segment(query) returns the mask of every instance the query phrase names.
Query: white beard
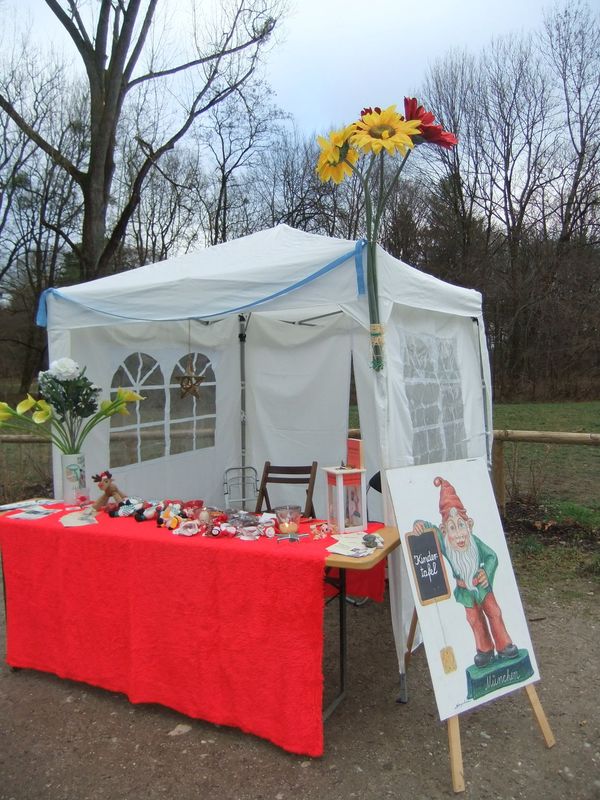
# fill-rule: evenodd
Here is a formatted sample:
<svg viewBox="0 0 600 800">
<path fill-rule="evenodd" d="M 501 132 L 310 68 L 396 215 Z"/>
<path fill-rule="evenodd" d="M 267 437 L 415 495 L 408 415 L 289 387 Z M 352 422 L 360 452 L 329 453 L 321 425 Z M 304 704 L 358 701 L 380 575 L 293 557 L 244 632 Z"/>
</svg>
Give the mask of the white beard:
<svg viewBox="0 0 600 800">
<path fill-rule="evenodd" d="M 455 572 L 471 592 L 477 590 L 472 581 L 480 568 L 479 555 L 476 544 L 470 535 L 468 547 L 463 550 L 459 550 L 450 544 L 447 537 L 445 539 L 445 547 L 448 558 Z"/>
</svg>

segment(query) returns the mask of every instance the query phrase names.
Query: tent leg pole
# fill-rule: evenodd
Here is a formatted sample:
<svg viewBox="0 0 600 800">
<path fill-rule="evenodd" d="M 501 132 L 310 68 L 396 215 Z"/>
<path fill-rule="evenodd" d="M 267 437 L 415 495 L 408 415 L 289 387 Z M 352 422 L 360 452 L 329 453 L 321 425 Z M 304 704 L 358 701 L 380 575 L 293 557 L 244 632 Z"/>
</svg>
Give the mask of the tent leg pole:
<svg viewBox="0 0 600 800">
<path fill-rule="evenodd" d="M 246 317 L 242 314 L 238 315 L 239 325 L 239 332 L 238 336 L 240 344 L 240 405 L 241 411 L 240 415 L 241 437 L 241 458 L 242 476 L 246 465 L 246 374 L 245 349 L 247 324 Z M 242 495 L 245 496 L 245 485 L 242 491 Z M 245 501 L 241 506 L 245 509 Z"/>
</svg>

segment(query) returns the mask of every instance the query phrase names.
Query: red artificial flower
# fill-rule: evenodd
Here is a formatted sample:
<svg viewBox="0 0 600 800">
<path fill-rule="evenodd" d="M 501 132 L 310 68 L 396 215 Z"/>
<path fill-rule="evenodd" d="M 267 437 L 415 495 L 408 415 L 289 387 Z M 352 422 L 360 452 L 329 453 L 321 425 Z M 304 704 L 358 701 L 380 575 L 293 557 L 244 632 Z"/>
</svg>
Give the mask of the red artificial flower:
<svg viewBox="0 0 600 800">
<path fill-rule="evenodd" d="M 433 113 L 425 110 L 423 106 L 418 105 L 416 98 L 404 98 L 405 120 L 418 120 L 421 124 L 421 131 L 415 143 L 419 143 L 419 137 L 425 142 L 438 145 L 443 147 L 449 149 L 456 145 L 458 141 L 457 137 L 452 133 L 445 131 L 441 125 L 435 123 L 435 117 Z"/>
<path fill-rule="evenodd" d="M 380 107 L 376 107 L 372 108 L 370 107 L 366 107 L 361 110 L 361 115 L 360 113 L 361 118 L 368 114 L 372 114 L 374 111 L 377 115 L 381 113 L 381 109 Z"/>
</svg>

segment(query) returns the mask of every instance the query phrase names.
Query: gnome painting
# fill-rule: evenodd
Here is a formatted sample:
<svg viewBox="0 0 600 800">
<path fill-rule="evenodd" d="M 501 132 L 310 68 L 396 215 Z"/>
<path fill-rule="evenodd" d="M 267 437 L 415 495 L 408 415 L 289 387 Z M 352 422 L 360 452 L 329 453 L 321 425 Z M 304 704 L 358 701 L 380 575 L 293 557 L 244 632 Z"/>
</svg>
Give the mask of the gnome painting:
<svg viewBox="0 0 600 800">
<path fill-rule="evenodd" d="M 529 633 L 485 462 L 482 458 L 390 470 L 386 474 L 391 493 L 441 719 L 449 717 L 539 679 Z"/>
</svg>

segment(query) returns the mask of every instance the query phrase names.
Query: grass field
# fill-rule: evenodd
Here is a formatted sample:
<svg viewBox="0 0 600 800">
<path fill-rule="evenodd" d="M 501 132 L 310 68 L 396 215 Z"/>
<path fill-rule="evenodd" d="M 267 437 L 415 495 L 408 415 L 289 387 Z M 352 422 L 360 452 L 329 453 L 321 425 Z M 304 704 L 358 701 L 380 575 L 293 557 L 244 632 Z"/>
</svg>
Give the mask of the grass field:
<svg viewBox="0 0 600 800">
<path fill-rule="evenodd" d="M 529 499 L 534 501 L 555 503 L 564 513 L 580 513 L 585 516 L 587 508 L 590 523 L 600 525 L 600 447 L 583 445 L 554 445 L 506 442 L 504 446 L 506 459 L 506 483 L 509 497 Z M 600 401 L 575 403 L 521 403 L 496 405 L 494 409 L 493 428 L 501 429 L 600 433 Z"/>
</svg>

